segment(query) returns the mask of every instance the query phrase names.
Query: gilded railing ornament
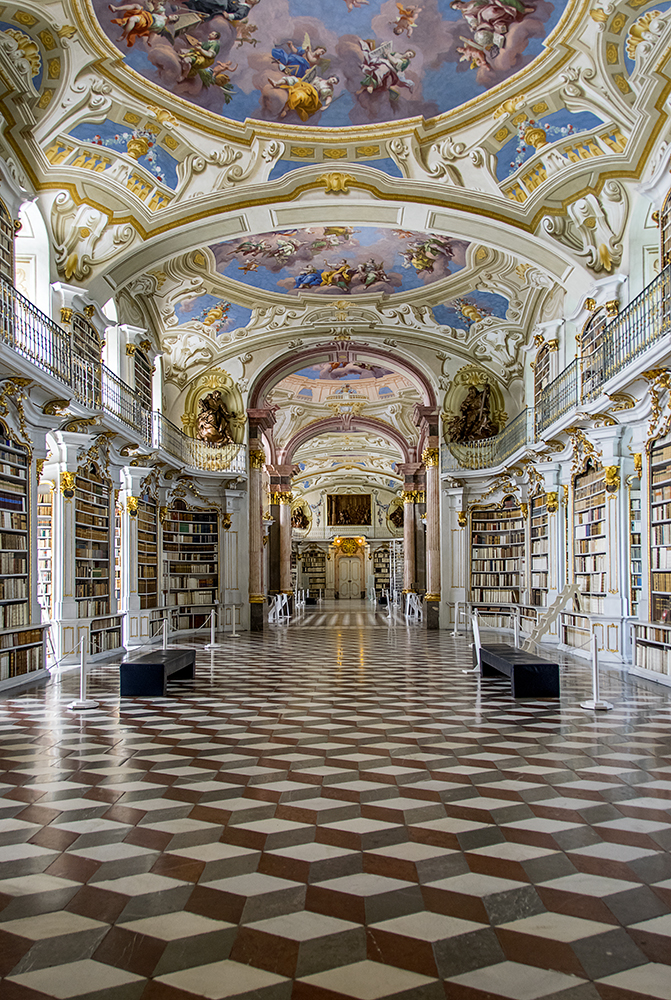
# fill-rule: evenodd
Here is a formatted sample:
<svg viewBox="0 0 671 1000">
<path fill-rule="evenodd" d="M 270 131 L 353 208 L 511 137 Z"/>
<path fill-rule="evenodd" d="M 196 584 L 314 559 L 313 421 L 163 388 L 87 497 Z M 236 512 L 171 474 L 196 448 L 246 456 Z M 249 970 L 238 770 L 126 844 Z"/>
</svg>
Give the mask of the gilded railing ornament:
<svg viewBox="0 0 671 1000">
<path fill-rule="evenodd" d="M 559 502 L 558 491 L 551 491 L 546 493 L 546 508 L 549 514 L 553 514 L 557 513 L 559 506 Z"/>
</svg>

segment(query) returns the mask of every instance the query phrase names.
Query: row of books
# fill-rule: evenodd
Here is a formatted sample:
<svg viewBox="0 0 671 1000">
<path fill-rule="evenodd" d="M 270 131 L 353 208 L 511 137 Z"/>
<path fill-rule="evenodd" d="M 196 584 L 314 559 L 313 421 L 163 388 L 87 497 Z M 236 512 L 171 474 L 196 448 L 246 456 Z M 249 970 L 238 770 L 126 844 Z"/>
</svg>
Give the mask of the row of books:
<svg viewBox="0 0 671 1000">
<path fill-rule="evenodd" d="M 671 524 L 665 524 L 661 525 L 652 525 L 652 541 L 653 545 L 671 545 Z"/>
<path fill-rule="evenodd" d="M 109 614 L 110 608 L 110 601 L 107 597 L 106 599 L 84 599 L 78 601 L 78 618 L 92 618 L 101 615 Z"/>
<path fill-rule="evenodd" d="M 20 603 L 0 605 L 0 629 L 13 628 L 22 625 L 29 624 L 30 620 L 29 613 L 29 606 L 27 602 L 25 603 Z"/>
<path fill-rule="evenodd" d="M 180 591 L 168 593 L 167 605 L 171 606 L 207 605 L 213 604 L 217 593 L 213 590 L 202 590 L 189 592 Z"/>
<path fill-rule="evenodd" d="M 41 644 L 37 646 L 0 653 L 0 681 L 6 680 L 42 669 L 43 653 L 43 648 Z"/>
<path fill-rule="evenodd" d="M 518 560 L 514 559 L 478 559 L 472 560 L 472 568 L 474 572 L 484 572 L 488 571 L 492 572 L 513 571 L 518 571 Z"/>
<path fill-rule="evenodd" d="M 604 533 L 605 523 L 602 521 L 575 526 L 575 539 L 583 539 L 605 534 Z"/>
<path fill-rule="evenodd" d="M 14 511 L 6 510 L 0 510 L 0 529 L 11 529 L 19 531 L 27 531 L 27 515 L 24 513 L 18 513 Z"/>
</svg>

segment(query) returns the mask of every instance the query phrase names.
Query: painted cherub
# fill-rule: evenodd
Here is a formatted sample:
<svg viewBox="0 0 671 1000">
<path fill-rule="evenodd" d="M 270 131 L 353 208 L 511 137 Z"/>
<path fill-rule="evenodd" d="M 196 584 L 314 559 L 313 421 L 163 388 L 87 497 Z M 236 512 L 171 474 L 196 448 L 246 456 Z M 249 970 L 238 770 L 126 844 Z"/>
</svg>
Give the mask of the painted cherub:
<svg viewBox="0 0 671 1000">
<path fill-rule="evenodd" d="M 355 8 L 357 9 L 369 5 L 369 0 L 345 0 L 346 5 L 349 13 Z"/>
<path fill-rule="evenodd" d="M 109 5 L 110 11 L 122 15 L 116 18 L 112 18 L 111 22 L 123 28 L 119 41 L 126 41 L 128 47 L 133 47 L 137 39 L 145 37 L 149 46 L 151 42 L 151 35 L 163 33 L 169 25 L 176 24 L 180 19 L 179 12 L 167 16 L 165 3 L 161 0 L 147 0 L 150 9 L 145 8 L 141 2 L 118 5 Z"/>
<path fill-rule="evenodd" d="M 491 71 L 491 67 L 487 59 L 485 52 L 474 43 L 462 37 L 463 46 L 457 47 L 457 51 L 460 55 L 460 61 L 470 61 L 470 69 L 482 68 Z"/>
<path fill-rule="evenodd" d="M 410 38 L 417 23 L 418 14 L 424 9 L 420 7 L 404 7 L 401 3 L 396 4 L 399 13 L 395 20 L 389 23 L 393 25 L 393 34 L 400 35 L 405 31 Z"/>
</svg>

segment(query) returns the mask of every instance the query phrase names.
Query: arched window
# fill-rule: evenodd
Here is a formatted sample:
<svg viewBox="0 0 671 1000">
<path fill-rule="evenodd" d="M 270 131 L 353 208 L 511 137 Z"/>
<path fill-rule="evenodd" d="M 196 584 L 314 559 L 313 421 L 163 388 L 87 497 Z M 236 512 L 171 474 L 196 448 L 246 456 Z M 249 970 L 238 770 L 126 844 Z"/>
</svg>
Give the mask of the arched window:
<svg viewBox="0 0 671 1000">
<path fill-rule="evenodd" d="M 102 345 L 98 332 L 85 316 L 75 312 L 72 317 L 72 355 L 73 373 L 75 377 L 79 400 L 95 409 L 101 405 L 101 355 Z"/>
<path fill-rule="evenodd" d="M 534 403 L 536 407 L 539 406 L 544 389 L 552 379 L 551 372 L 551 352 L 548 344 L 544 343 L 537 352 L 534 369 Z"/>
<path fill-rule="evenodd" d="M 12 218 L 4 203 L 0 199 L 0 277 L 14 285 L 14 237 L 15 231 Z"/>
<path fill-rule="evenodd" d="M 592 315 L 584 326 L 580 339 L 581 379 L 581 397 L 583 401 L 590 399 L 597 395 L 603 382 L 604 367 L 603 344 L 603 333 L 609 319 L 605 306 L 601 306 Z"/>
<path fill-rule="evenodd" d="M 151 410 L 152 406 L 152 366 L 146 354 L 142 350 L 136 349 L 134 356 L 134 369 L 135 389 L 141 404 L 144 408 Z"/>
<path fill-rule="evenodd" d="M 660 214 L 660 239 L 661 265 L 662 269 L 671 263 L 671 190 L 667 195 Z"/>
</svg>

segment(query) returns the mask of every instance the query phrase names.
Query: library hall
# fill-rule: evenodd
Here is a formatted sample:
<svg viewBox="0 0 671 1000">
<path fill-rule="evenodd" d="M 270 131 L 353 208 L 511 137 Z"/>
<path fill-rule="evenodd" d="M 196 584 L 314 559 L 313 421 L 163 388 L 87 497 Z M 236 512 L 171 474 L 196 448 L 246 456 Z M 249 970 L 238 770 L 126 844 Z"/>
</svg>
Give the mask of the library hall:
<svg viewBox="0 0 671 1000">
<path fill-rule="evenodd" d="M 0 1000 L 671 1000 L 671 0 L 0 0 Z"/>
</svg>

